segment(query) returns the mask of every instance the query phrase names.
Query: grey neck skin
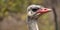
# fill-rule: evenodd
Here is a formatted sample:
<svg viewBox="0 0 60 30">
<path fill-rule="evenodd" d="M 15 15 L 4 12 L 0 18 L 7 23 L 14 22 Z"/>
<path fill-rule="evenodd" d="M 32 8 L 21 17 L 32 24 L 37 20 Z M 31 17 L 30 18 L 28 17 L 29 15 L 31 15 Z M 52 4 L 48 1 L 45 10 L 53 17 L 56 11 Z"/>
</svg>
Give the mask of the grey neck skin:
<svg viewBox="0 0 60 30">
<path fill-rule="evenodd" d="M 27 20 L 29 30 L 39 30 L 37 23 L 37 19 L 35 18 L 28 17 L 28 22 Z"/>
</svg>

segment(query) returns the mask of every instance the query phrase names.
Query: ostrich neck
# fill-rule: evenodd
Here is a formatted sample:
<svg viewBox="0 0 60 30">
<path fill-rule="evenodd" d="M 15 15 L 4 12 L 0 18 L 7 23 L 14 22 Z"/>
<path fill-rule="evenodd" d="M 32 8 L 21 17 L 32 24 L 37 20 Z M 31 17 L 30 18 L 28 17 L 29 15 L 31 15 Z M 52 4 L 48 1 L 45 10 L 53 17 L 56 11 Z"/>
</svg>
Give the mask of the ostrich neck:
<svg viewBox="0 0 60 30">
<path fill-rule="evenodd" d="M 39 30 L 38 27 L 37 23 L 37 19 L 31 19 L 29 16 L 28 19 L 28 24 L 29 30 Z"/>
</svg>

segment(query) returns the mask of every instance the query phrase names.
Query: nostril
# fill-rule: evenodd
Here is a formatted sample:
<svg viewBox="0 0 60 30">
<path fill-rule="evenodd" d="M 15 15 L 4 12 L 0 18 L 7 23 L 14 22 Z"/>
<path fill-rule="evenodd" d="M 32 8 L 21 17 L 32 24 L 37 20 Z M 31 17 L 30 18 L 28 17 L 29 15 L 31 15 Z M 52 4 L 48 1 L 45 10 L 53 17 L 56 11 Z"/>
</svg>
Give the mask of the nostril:
<svg viewBox="0 0 60 30">
<path fill-rule="evenodd" d="M 43 9 L 46 10 L 48 9 Z"/>
</svg>

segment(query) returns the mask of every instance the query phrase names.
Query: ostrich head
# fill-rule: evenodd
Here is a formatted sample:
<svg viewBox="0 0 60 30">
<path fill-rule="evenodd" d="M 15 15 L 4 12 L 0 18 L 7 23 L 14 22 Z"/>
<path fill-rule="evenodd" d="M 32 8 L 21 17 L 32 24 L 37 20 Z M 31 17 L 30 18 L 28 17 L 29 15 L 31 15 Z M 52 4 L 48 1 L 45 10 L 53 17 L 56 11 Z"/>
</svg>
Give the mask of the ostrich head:
<svg viewBox="0 0 60 30">
<path fill-rule="evenodd" d="M 43 6 L 39 5 L 31 5 L 29 7 L 28 5 L 27 11 L 28 15 L 28 19 L 27 23 L 28 21 L 29 30 L 39 30 L 37 22 L 37 20 L 40 14 L 41 16 L 43 14 L 51 11 L 51 9 L 45 8 Z"/>
<path fill-rule="evenodd" d="M 51 11 L 51 9 L 45 8 L 43 6 L 39 5 L 30 5 L 30 7 L 29 5 L 27 9 L 28 15 L 28 16 L 32 17 L 34 14 L 35 16 L 42 15 L 43 14 Z"/>
</svg>

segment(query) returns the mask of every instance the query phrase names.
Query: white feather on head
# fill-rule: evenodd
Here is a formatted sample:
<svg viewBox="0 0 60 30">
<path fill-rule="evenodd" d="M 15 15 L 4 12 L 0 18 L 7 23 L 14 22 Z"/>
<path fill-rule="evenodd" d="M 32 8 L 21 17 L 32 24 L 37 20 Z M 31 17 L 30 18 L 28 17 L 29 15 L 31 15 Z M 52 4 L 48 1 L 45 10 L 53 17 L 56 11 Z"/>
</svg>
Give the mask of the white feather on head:
<svg viewBox="0 0 60 30">
<path fill-rule="evenodd" d="M 33 5 L 35 4 L 28 6 L 27 9 L 28 16 L 32 16 L 36 13 L 34 12 L 32 12 L 31 8 L 36 8 L 34 7 L 41 8 L 45 8 L 43 6 L 39 5 Z"/>
</svg>

